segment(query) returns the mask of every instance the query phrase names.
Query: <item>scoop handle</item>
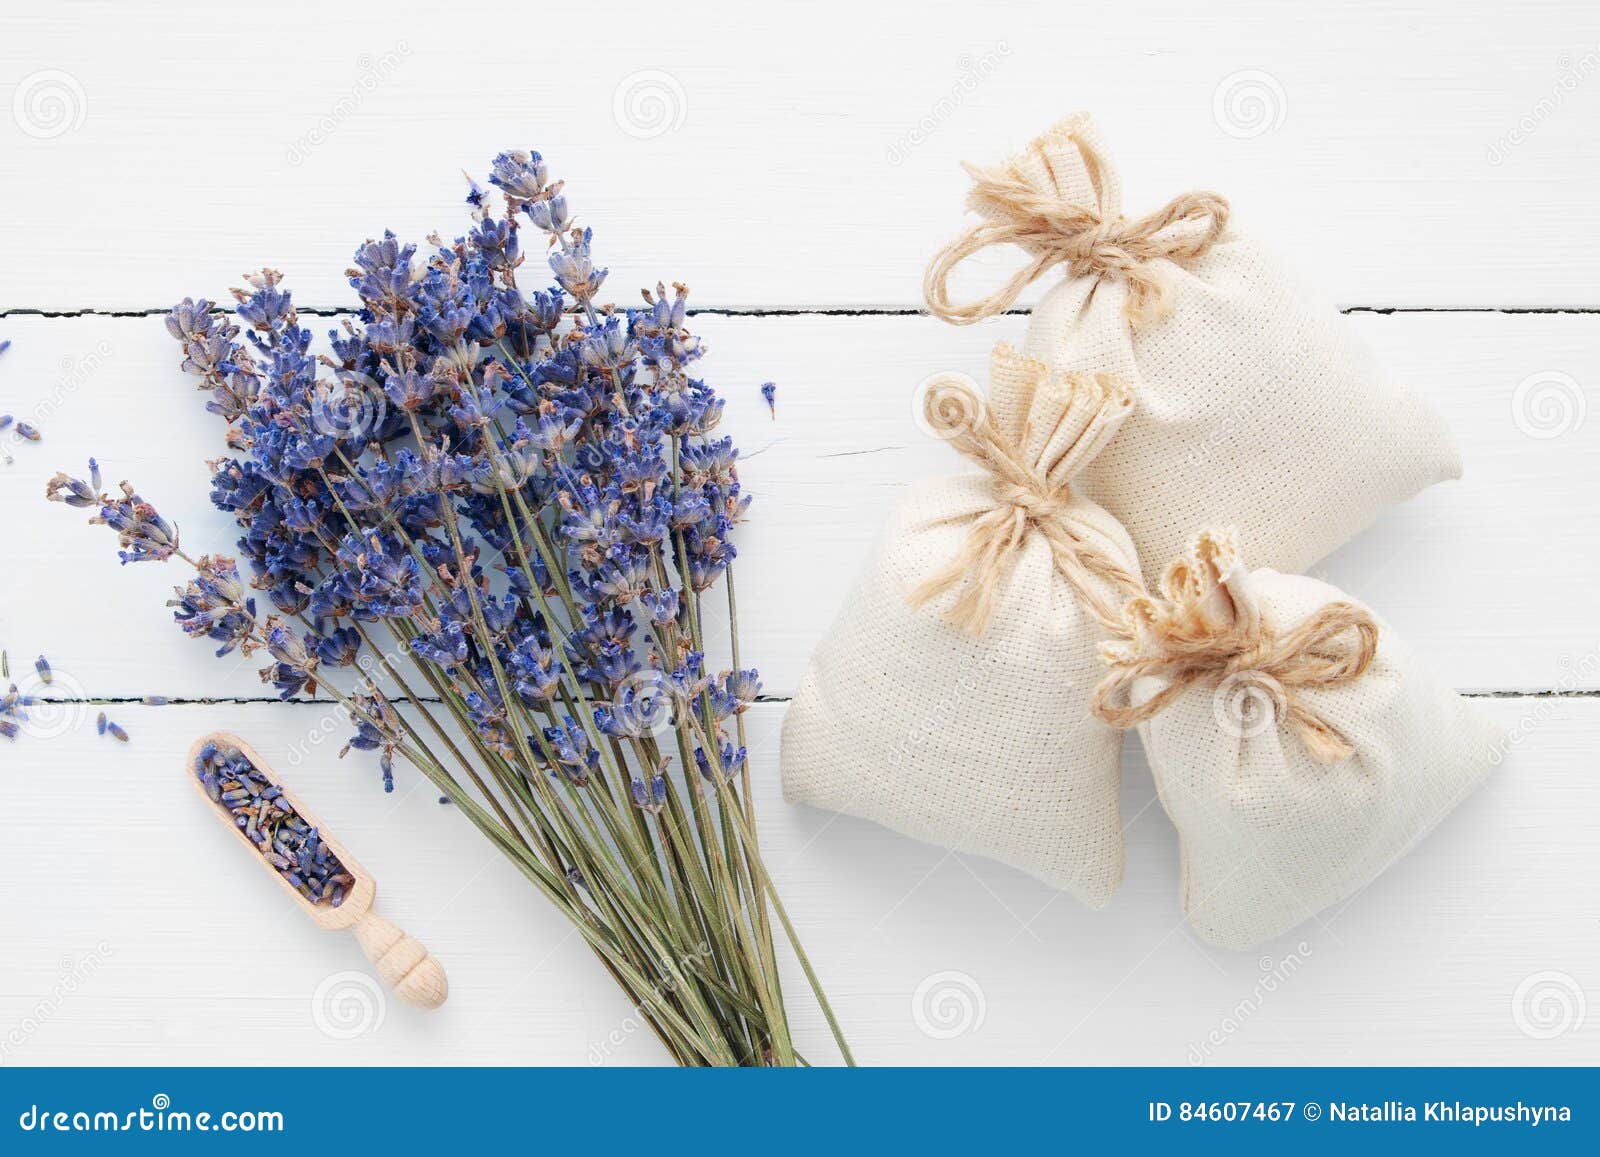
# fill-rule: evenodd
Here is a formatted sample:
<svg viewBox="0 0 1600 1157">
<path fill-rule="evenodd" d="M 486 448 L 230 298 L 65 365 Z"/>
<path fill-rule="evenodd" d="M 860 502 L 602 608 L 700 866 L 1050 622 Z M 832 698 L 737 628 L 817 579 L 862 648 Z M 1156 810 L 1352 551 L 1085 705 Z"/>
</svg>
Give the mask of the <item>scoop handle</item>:
<svg viewBox="0 0 1600 1157">
<path fill-rule="evenodd" d="M 420 941 L 369 909 L 353 927 L 352 931 L 382 980 L 403 1002 L 419 1008 L 432 1009 L 440 1006 L 449 994 L 446 973 Z"/>
</svg>

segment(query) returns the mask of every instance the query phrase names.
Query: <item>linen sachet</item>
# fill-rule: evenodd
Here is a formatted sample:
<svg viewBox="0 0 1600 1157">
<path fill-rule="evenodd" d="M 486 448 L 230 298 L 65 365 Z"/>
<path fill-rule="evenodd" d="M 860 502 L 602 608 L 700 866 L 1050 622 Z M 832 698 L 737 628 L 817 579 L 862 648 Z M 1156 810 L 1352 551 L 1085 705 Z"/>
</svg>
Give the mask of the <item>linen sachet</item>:
<svg viewBox="0 0 1600 1157">
<path fill-rule="evenodd" d="M 1312 306 L 1257 244 L 1231 227 L 1228 202 L 1213 192 L 1185 193 L 1143 218 L 1124 217 L 1120 181 L 1088 116 L 1078 113 L 1054 127 L 995 169 L 968 167 L 974 182 L 967 205 L 983 219 L 938 254 L 927 271 L 924 292 L 932 312 L 962 325 L 1008 310 L 1028 284 L 1056 265 L 1066 272 L 1033 311 L 1024 352 L 1053 365 L 1120 374 L 1138 403 L 1115 443 L 1084 469 L 1079 488 L 1125 525 L 1153 582 L 1199 526 L 1240 525 L 1243 550 L 1256 564 L 1297 573 L 1331 552 L 1389 508 L 1436 482 L 1460 476 L 1459 456 L 1442 418 L 1418 396 L 1388 380 L 1337 312 Z M 948 282 L 953 268 L 990 245 L 1019 245 L 1031 258 L 1000 291 L 968 304 L 953 303 Z"/>
<path fill-rule="evenodd" d="M 1180 834 L 1184 912 L 1201 937 L 1227 947 L 1246 948 L 1268 940 L 1362 888 L 1407 851 L 1483 780 L 1497 761 L 1501 736 L 1467 701 L 1435 683 L 1408 647 L 1362 606 L 1320 580 L 1263 569 L 1247 572 L 1233 534 L 1210 532 L 1166 572 L 1162 598 L 1138 597 L 1127 605 L 1125 638 L 1104 645 L 1110 673 L 1095 694 L 1095 713 L 1116 727 L 1138 727 L 1162 802 Z"/>
<path fill-rule="evenodd" d="M 897 505 L 880 546 L 813 658 L 783 726 L 781 762 L 786 799 L 867 818 L 904 834 L 1010 863 L 1096 907 L 1106 904 L 1122 879 L 1123 854 L 1119 805 L 1119 733 L 1090 715 L 1090 697 L 1101 674 L 1097 649 L 1138 584 L 1136 555 L 1124 528 L 1071 485 L 1128 417 L 1133 402 L 1116 377 L 1057 372 L 1002 345 L 992 355 L 989 399 L 957 378 L 935 379 L 922 397 L 925 425 L 982 468 L 980 472 L 915 482 Z"/>
</svg>

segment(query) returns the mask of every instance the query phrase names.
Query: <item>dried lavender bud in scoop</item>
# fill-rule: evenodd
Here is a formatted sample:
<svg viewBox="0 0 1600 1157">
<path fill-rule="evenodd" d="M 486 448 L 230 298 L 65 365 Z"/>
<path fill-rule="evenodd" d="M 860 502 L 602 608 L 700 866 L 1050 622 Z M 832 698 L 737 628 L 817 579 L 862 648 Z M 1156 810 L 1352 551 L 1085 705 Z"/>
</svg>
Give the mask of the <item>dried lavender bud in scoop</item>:
<svg viewBox="0 0 1600 1157">
<path fill-rule="evenodd" d="M 307 824 L 282 793 L 282 789 L 266 778 L 238 748 L 208 743 L 199 752 L 194 770 L 212 800 L 228 809 L 239 827 L 273 868 L 310 902 L 339 908 L 355 879 L 321 839 L 317 829 Z"/>
</svg>

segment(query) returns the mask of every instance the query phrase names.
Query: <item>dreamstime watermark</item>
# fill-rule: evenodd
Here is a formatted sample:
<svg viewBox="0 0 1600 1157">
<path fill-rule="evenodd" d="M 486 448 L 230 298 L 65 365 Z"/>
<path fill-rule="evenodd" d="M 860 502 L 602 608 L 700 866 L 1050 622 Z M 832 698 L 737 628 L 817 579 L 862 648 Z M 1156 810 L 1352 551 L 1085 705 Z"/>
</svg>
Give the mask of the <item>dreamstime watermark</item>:
<svg viewBox="0 0 1600 1157">
<path fill-rule="evenodd" d="M 613 93 L 613 116 L 616 124 L 629 135 L 638 139 L 651 139 L 679 129 L 685 121 L 688 109 L 687 97 L 683 86 L 673 74 L 660 70 L 648 69 L 630 73 L 619 81 Z"/>
<path fill-rule="evenodd" d="M 949 90 L 932 103 L 927 112 L 893 141 L 887 151 L 887 158 L 892 167 L 902 164 L 912 151 L 924 143 L 968 101 L 972 96 L 999 68 L 1004 59 L 1010 56 L 1012 51 L 1008 43 L 1002 40 L 977 57 L 965 55 L 958 58 L 956 77 Z"/>
<path fill-rule="evenodd" d="M 377 1031 L 385 1021 L 387 1005 L 386 995 L 378 982 L 364 971 L 348 970 L 330 974 L 319 983 L 311 998 L 312 1023 L 325 1035 L 334 1040 L 351 1040 Z"/>
<path fill-rule="evenodd" d="M 285 762 L 291 767 L 297 767 L 331 738 L 340 737 L 355 725 L 350 723 L 342 706 L 334 705 L 306 731 L 302 738 L 291 745 Z"/>
<path fill-rule="evenodd" d="M 1557 706 L 1565 696 L 1588 685 L 1591 678 L 1600 672 L 1600 645 L 1581 656 L 1565 654 L 1558 657 L 1557 665 L 1563 673 L 1549 694 L 1532 700 L 1533 706 L 1508 728 L 1489 752 L 1489 763 L 1498 767 L 1513 748 L 1518 747 L 1536 732 L 1557 711 Z"/>
<path fill-rule="evenodd" d="M 1567 973 L 1555 970 L 1545 970 L 1530 974 L 1518 984 L 1511 997 L 1511 1016 L 1517 1028 L 1528 1037 L 1538 1040 L 1549 1040 L 1580 1029 L 1586 1017 L 1587 1003 L 1585 991 L 1576 979 Z"/>
<path fill-rule="evenodd" d="M 630 673 L 621 680 L 611 697 L 609 706 L 615 725 L 630 738 L 641 738 L 647 735 L 659 736 L 673 729 L 675 721 L 675 701 L 674 688 L 670 676 L 658 668 L 646 666 Z"/>
<path fill-rule="evenodd" d="M 646 1002 L 641 1001 L 603 1040 L 591 1044 L 588 1054 L 590 1065 L 603 1065 L 613 1053 L 625 1046 L 634 1034 L 648 1025 L 649 1019 Z M 689 954 L 663 961 L 662 971 L 667 975 L 653 985 L 653 992 L 658 1000 L 677 991 L 685 974 L 691 966 L 712 959 L 712 946 L 707 942 L 700 942 Z"/>
<path fill-rule="evenodd" d="M 261 1132 L 282 1133 L 286 1129 L 284 1112 L 276 1110 L 187 1111 L 172 1108 L 172 1099 L 167 1093 L 157 1093 L 150 1099 L 150 1106 L 124 1111 L 97 1109 L 58 1109 L 33 1103 L 17 1117 L 18 1128 L 25 1133 L 120 1133 Z"/>
<path fill-rule="evenodd" d="M 9 686 L 0 687 L 0 696 L 7 708 L 5 712 L 20 734 L 34 740 L 47 741 L 76 731 L 88 724 L 93 710 L 84 687 L 71 672 L 57 667 L 51 667 L 48 683 L 35 666 L 22 671 Z"/>
<path fill-rule="evenodd" d="M 947 728 L 957 717 L 963 693 L 976 691 L 978 684 L 971 657 L 963 657 L 957 666 L 954 680 L 946 693 L 927 705 L 921 716 L 908 725 L 903 736 L 889 748 L 887 762 L 891 768 L 899 768 L 933 736 Z"/>
<path fill-rule="evenodd" d="M 1254 428 L 1258 411 L 1266 401 L 1282 392 L 1287 385 L 1295 381 L 1312 356 L 1315 347 L 1311 341 L 1302 337 L 1290 348 L 1273 350 L 1250 391 L 1242 396 L 1231 399 L 1219 417 L 1210 423 L 1201 437 L 1189 439 L 1185 455 L 1187 464 L 1193 468 L 1205 467 L 1218 452 L 1233 446 L 1240 431 Z"/>
<path fill-rule="evenodd" d="M 24 417 L 27 422 L 36 427 L 46 425 L 64 406 L 106 363 L 114 349 L 109 341 L 101 339 L 88 352 L 77 355 L 63 355 L 59 363 L 60 372 L 43 398 L 35 403 Z M 0 446 L 0 455 L 9 463 L 10 449 L 19 445 L 24 436 L 18 432 L 22 425 L 20 421 L 7 427 L 4 434 L 5 444 Z"/>
<path fill-rule="evenodd" d="M 362 108 L 370 94 L 387 82 L 412 53 L 407 40 L 399 40 L 393 48 L 377 56 L 365 52 L 357 57 L 358 75 L 347 91 L 343 92 L 313 126 L 294 140 L 285 154 L 290 165 L 297 167 L 303 164 L 313 150 L 326 142 L 345 122 Z"/>
<path fill-rule="evenodd" d="M 974 379 L 962 372 L 940 371 L 923 378 L 917 385 L 910 400 L 913 420 L 922 433 L 937 440 L 946 441 L 971 432 L 983 423 L 987 412 L 984 395 Z"/>
<path fill-rule="evenodd" d="M 286 759 L 287 766 L 298 767 L 312 754 L 331 738 L 346 736 L 352 725 L 347 710 L 339 703 L 330 703 L 326 712 L 309 727 L 301 739 L 291 744 Z M 410 646 L 403 640 L 399 640 L 376 656 L 368 649 L 362 649 L 353 667 L 369 683 L 376 683 L 378 674 L 389 672 L 410 653 Z M 324 672 L 319 677 L 326 681 Z"/>
<path fill-rule="evenodd" d="M 1282 126 L 1287 114 L 1287 96 L 1279 80 L 1271 73 L 1257 69 L 1246 69 L 1234 72 L 1222 78 L 1213 93 L 1213 118 L 1218 127 L 1226 134 L 1237 139 L 1249 139 L 1262 136 Z"/>
<path fill-rule="evenodd" d="M 1249 994 L 1239 1001 L 1201 1041 L 1190 1044 L 1188 1059 L 1192 1066 L 1202 1066 L 1245 1025 L 1284 984 L 1300 969 L 1314 952 L 1308 942 L 1302 941 L 1290 952 L 1278 959 L 1263 956 L 1258 962 L 1259 975 Z"/>
<path fill-rule="evenodd" d="M 15 1051 L 24 1048 L 30 1039 L 47 1023 L 52 1020 L 93 975 L 100 970 L 114 953 L 113 946 L 101 940 L 93 949 L 80 955 L 63 957 L 59 963 L 60 975 L 48 993 L 37 1001 L 31 1010 L 11 1026 L 0 1038 L 0 1065 Z"/>
<path fill-rule="evenodd" d="M 1575 61 L 1568 55 L 1557 59 L 1558 74 L 1550 87 L 1513 126 L 1498 136 L 1487 149 L 1486 158 L 1491 166 L 1499 167 L 1512 151 L 1530 139 L 1540 126 L 1556 114 L 1564 105 L 1568 96 L 1600 70 L 1600 43 Z"/>
<path fill-rule="evenodd" d="M 386 393 L 375 380 L 363 372 L 341 370 L 334 381 L 320 380 L 313 389 L 311 412 L 312 425 L 321 433 L 340 440 L 362 440 L 376 436 L 388 415 Z"/>
<path fill-rule="evenodd" d="M 87 94 L 75 75 L 61 70 L 48 69 L 31 73 L 20 81 L 12 95 L 12 118 L 24 134 L 37 139 L 55 139 L 81 128 L 87 116 Z"/>
<path fill-rule="evenodd" d="M 1528 437 L 1543 440 L 1552 440 L 1577 431 L 1586 419 L 1587 401 L 1585 390 L 1575 377 L 1563 371 L 1546 369 L 1529 375 L 1519 382 L 1512 395 L 1511 406 L 1513 420 L 1519 430 Z"/>
<path fill-rule="evenodd" d="M 1224 734 L 1236 739 L 1255 738 L 1276 727 L 1287 710 L 1287 695 L 1281 684 L 1269 674 L 1255 670 L 1246 670 L 1231 674 L 1219 682 L 1213 693 L 1213 715 L 1218 727 Z"/>
<path fill-rule="evenodd" d="M 920 982 L 911 996 L 911 1016 L 918 1029 L 930 1038 L 941 1040 L 953 1039 L 981 1029 L 987 1013 L 986 996 L 977 980 L 965 972 L 948 970 L 931 974 Z"/>
</svg>

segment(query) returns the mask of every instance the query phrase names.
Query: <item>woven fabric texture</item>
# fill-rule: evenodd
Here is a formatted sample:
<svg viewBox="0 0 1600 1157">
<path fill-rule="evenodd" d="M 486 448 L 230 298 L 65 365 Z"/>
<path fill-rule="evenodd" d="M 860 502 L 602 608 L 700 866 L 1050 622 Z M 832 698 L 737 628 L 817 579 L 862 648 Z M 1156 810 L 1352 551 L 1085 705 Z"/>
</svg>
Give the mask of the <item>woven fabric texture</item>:
<svg viewBox="0 0 1600 1157">
<path fill-rule="evenodd" d="M 998 486 L 984 473 L 917 481 L 900 500 L 874 555 L 815 654 L 783 727 L 781 760 L 786 799 L 866 818 L 913 837 L 1010 863 L 1098 908 L 1109 900 L 1122 878 L 1123 850 L 1118 800 L 1120 733 L 1091 716 L 1087 704 L 1101 673 L 1097 647 L 1107 633 L 1058 569 L 1048 541 L 1034 528 L 1023 535 L 995 598 L 994 611 L 981 633 L 962 630 L 945 620 L 962 593 L 960 585 L 915 608 L 909 594 L 958 555 L 978 522 L 996 510 Z M 1057 484 L 1110 434 L 1094 382 L 1055 374 L 1002 348 L 996 352 L 988 404 L 1001 428 L 1030 452 L 1039 474 Z M 1069 492 L 1055 513 L 1106 557 L 1137 574 L 1133 547 L 1122 527 L 1096 504 Z M 1101 599 L 1117 604 L 1126 593 L 1093 576 Z"/>
<path fill-rule="evenodd" d="M 1374 616 L 1378 629 L 1376 654 L 1360 676 L 1331 685 L 1283 687 L 1269 673 L 1238 669 L 1219 681 L 1191 686 L 1139 729 L 1161 800 L 1181 836 L 1183 910 L 1198 933 L 1209 942 L 1244 949 L 1273 938 L 1364 887 L 1418 842 L 1487 776 L 1501 756 L 1503 735 L 1469 702 L 1435 682 L 1409 647 Z M 1220 631 L 1243 615 L 1285 633 L 1334 602 L 1361 605 L 1322 581 L 1267 569 L 1247 570 L 1231 535 L 1204 535 L 1184 561 L 1189 575 L 1198 576 L 1203 614 Z M 1352 754 L 1334 764 L 1317 758 L 1288 720 L 1286 696 L 1291 696 L 1346 742 Z M 1161 692 L 1169 682 L 1152 674 L 1133 682 L 1129 699 L 1135 707 Z M 1111 653 L 1140 644 L 1111 643 Z"/>
<path fill-rule="evenodd" d="M 1118 373 L 1128 382 L 1138 408 L 1112 444 L 1082 473 L 1081 488 L 1127 528 L 1151 581 L 1205 525 L 1237 525 L 1247 558 L 1286 573 L 1303 571 L 1354 536 L 1387 509 L 1439 481 L 1460 477 L 1459 453 L 1441 416 L 1413 391 L 1389 381 L 1342 315 L 1313 303 L 1261 247 L 1230 225 L 1213 240 L 1215 216 L 1181 218 L 1149 239 L 1116 244 L 1123 209 L 1121 183 L 1089 118 L 1080 114 L 1063 121 L 1010 159 L 997 172 L 1038 197 L 1083 210 L 1109 240 L 1076 249 L 1083 254 L 1034 309 L 1024 352 L 1061 368 Z M 1136 256 L 1157 250 L 1180 255 L 1140 260 L 1164 291 L 1157 317 L 1131 318 L 1147 308 L 1140 282 L 1125 275 L 1131 245 Z M 991 226 L 1008 210 L 991 199 L 973 201 Z"/>
</svg>

